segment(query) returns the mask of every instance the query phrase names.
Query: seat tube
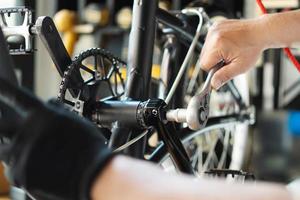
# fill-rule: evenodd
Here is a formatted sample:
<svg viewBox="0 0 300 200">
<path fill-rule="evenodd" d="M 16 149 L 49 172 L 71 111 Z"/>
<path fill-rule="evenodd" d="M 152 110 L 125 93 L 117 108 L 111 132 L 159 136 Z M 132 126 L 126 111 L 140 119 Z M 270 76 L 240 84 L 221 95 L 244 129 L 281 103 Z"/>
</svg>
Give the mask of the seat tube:
<svg viewBox="0 0 300 200">
<path fill-rule="evenodd" d="M 133 18 L 129 41 L 128 60 L 128 73 L 126 88 L 126 97 L 137 100 L 146 100 L 149 96 L 151 73 L 153 52 L 155 33 L 156 23 L 155 19 L 156 11 L 158 7 L 158 0 L 134 0 L 133 13 Z"/>
<path fill-rule="evenodd" d="M 150 92 L 150 86 L 152 63 L 153 52 L 155 35 L 156 23 L 156 13 L 158 6 L 158 0 L 134 0 L 133 12 L 133 16 L 131 30 L 129 40 L 128 58 L 127 61 L 128 66 L 127 73 L 126 90 L 125 96 L 130 99 L 142 101 L 147 100 L 149 96 Z M 137 158 L 143 158 L 146 144 L 146 136 L 127 149 L 127 153 L 131 156 Z M 139 134 L 141 130 L 133 130 L 129 132 L 124 132 L 123 129 L 119 129 L 123 130 L 112 134 L 116 135 L 125 134 L 129 134 L 129 137 L 132 138 Z"/>
</svg>

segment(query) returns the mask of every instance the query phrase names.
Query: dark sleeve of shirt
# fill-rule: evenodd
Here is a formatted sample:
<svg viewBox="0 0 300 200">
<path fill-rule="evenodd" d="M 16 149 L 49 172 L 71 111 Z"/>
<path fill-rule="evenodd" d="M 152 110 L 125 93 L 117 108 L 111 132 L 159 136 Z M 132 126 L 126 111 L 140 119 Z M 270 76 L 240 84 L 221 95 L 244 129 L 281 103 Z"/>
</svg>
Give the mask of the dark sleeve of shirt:
<svg viewBox="0 0 300 200">
<path fill-rule="evenodd" d="M 70 199 L 74 200 L 79 199 L 90 199 L 90 189 L 95 179 L 113 156 L 112 152 L 106 147 L 105 140 L 98 128 L 90 122 L 64 109 L 55 103 L 50 103 L 32 111 L 20 126 L 12 141 L 7 163 L 10 167 L 11 176 L 14 184 L 25 189 L 25 190 L 36 199 L 48 200 L 53 199 L 63 200 Z"/>
</svg>

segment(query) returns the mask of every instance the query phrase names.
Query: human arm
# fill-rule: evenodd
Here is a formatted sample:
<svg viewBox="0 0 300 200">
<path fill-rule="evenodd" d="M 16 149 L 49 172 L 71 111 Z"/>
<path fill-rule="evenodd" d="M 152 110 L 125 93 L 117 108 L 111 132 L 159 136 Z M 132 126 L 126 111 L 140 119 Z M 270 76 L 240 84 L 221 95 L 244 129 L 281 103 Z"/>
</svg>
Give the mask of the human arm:
<svg viewBox="0 0 300 200">
<path fill-rule="evenodd" d="M 227 64 L 215 74 L 212 80 L 212 86 L 217 89 L 229 80 L 238 75 L 247 71 L 254 66 L 260 55 L 265 50 L 271 48 L 277 48 L 288 47 L 295 43 L 300 42 L 300 37 L 299 33 L 300 29 L 300 10 L 266 15 L 254 19 L 242 20 L 225 20 L 214 24 L 209 31 L 202 51 L 200 57 L 200 64 L 204 70 L 209 70 L 211 66 L 215 65 L 219 60 L 224 59 Z"/>
<path fill-rule="evenodd" d="M 223 182 L 212 182 L 204 180 L 198 180 L 194 177 L 167 174 L 155 165 L 121 156 L 115 156 L 105 147 L 104 140 L 101 136 L 101 132 L 90 122 L 81 118 L 75 114 L 67 111 L 58 104 L 54 103 L 45 104 L 32 97 L 28 97 L 17 100 L 22 104 L 28 104 L 24 110 L 28 112 L 17 126 L 12 129 L 8 126 L 6 130 L 11 130 L 5 136 L 9 141 L 9 151 L 5 153 L 5 149 L 0 148 L 5 163 L 10 167 L 12 182 L 23 188 L 36 199 L 50 200 L 55 199 L 68 200 L 66 199 L 79 200 L 91 199 L 96 200 L 148 200 L 152 199 L 193 200 L 213 200 L 217 199 L 250 200 L 290 200 L 289 195 L 283 186 L 269 185 L 227 185 Z M 11 87 L 0 80 L 0 89 Z M 25 94 L 17 91 L 18 97 Z M 2 113 L 6 116 L 16 116 Z"/>
<path fill-rule="evenodd" d="M 291 200 L 291 196 L 287 191 L 284 186 L 273 184 L 262 183 L 236 184 L 229 184 L 224 181 L 221 181 L 201 179 L 184 175 L 168 174 L 156 166 L 147 162 L 135 160 L 124 156 L 116 156 L 96 179 L 91 190 L 92 200 L 151 200 L 155 199 L 174 200 L 229 200 Z"/>
</svg>

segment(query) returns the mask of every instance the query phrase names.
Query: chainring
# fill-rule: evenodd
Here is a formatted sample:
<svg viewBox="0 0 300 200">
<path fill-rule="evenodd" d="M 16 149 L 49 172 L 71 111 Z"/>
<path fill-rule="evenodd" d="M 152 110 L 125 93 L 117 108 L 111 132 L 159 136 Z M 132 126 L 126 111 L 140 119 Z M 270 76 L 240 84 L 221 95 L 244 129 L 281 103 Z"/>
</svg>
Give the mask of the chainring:
<svg viewBox="0 0 300 200">
<path fill-rule="evenodd" d="M 125 84 L 121 72 L 121 68 L 126 68 L 126 63 L 119 58 L 114 56 L 106 50 L 99 48 L 92 48 L 80 53 L 79 55 L 75 57 L 70 66 L 65 70 L 59 89 L 58 100 L 66 105 L 72 111 L 78 114 L 90 118 L 87 116 L 91 113 L 90 106 L 94 103 L 106 99 L 119 99 L 124 94 L 125 88 Z M 74 83 L 70 78 L 79 74 L 82 80 L 82 83 Z"/>
</svg>

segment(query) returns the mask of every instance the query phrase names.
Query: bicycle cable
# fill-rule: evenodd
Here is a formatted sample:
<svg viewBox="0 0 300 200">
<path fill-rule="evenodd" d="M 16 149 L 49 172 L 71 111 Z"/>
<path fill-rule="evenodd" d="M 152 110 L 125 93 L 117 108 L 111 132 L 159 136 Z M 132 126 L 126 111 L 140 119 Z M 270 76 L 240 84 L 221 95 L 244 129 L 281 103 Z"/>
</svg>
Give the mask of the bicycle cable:
<svg viewBox="0 0 300 200">
<path fill-rule="evenodd" d="M 192 56 L 200 36 L 203 23 L 203 17 L 202 15 L 203 9 L 185 9 L 182 11 L 184 14 L 193 15 L 198 15 L 199 17 L 199 22 L 194 39 L 193 40 L 189 49 L 183 62 L 178 73 L 174 82 L 165 100 L 165 103 L 168 105 L 176 90 L 178 85 L 188 66 L 189 61 L 191 57 Z"/>
<path fill-rule="evenodd" d="M 146 130 L 145 131 L 136 137 L 124 144 L 119 147 L 112 152 L 116 153 L 114 152 L 119 152 L 127 148 L 132 145 L 139 140 L 145 136 L 152 131 L 152 128 Z"/>
</svg>

